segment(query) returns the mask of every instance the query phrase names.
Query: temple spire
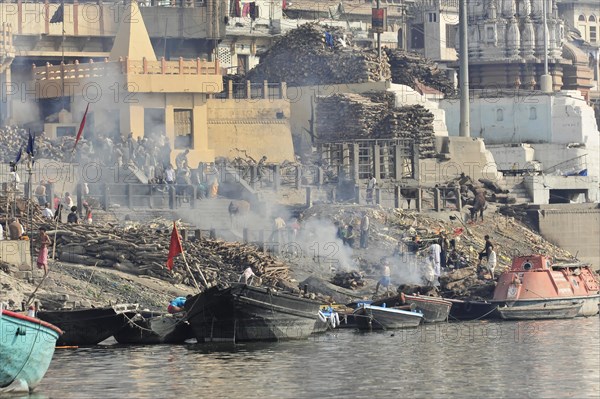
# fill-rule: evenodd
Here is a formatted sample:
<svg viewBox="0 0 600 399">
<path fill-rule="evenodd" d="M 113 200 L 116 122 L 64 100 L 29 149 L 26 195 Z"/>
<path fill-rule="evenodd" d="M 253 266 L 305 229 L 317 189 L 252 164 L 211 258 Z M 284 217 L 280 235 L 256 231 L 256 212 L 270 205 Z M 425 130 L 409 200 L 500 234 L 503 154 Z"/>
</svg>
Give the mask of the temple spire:
<svg viewBox="0 0 600 399">
<path fill-rule="evenodd" d="M 156 56 L 153 48 L 144 22 L 136 0 L 127 0 L 121 19 L 115 40 L 108 59 L 112 61 L 117 61 L 120 57 L 124 58 L 126 57 L 131 60 L 141 60 L 145 57 L 147 60 L 156 61 Z"/>
</svg>

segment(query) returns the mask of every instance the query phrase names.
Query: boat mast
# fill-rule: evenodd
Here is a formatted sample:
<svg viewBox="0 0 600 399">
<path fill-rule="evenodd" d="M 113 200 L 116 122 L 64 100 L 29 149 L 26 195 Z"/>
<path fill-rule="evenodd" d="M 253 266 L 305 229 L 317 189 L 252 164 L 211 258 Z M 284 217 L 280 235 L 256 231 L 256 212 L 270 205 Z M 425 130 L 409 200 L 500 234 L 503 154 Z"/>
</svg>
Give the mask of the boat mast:
<svg viewBox="0 0 600 399">
<path fill-rule="evenodd" d="M 468 16 L 467 11 L 467 0 L 460 0 L 459 11 L 459 23 L 460 43 L 459 47 L 460 51 L 459 58 L 460 58 L 459 71 L 460 106 L 460 113 L 459 136 L 462 137 L 470 137 L 470 119 L 469 100 L 468 47 L 468 41 L 467 20 Z"/>
</svg>

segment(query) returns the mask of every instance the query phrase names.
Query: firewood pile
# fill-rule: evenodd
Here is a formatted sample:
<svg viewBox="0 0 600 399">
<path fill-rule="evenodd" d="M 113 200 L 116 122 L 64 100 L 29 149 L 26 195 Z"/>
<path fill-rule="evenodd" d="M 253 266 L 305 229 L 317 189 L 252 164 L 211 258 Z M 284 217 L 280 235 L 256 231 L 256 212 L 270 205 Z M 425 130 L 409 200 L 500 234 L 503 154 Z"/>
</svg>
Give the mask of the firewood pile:
<svg viewBox="0 0 600 399">
<path fill-rule="evenodd" d="M 352 34 L 344 29 L 337 27 L 322 26 L 315 23 L 302 25 L 279 38 L 273 45 L 261 58 L 261 62 L 248 73 L 248 79 L 254 82 L 261 82 L 265 80 L 275 82 L 287 82 L 288 86 L 301 86 L 323 84 L 360 83 L 370 81 L 388 80 L 391 74 L 387 57 L 383 53 L 380 62 L 375 51 L 360 49 L 352 45 Z M 327 44 L 326 33 L 331 34 L 331 40 Z"/>
<path fill-rule="evenodd" d="M 364 96 L 358 94 L 344 93 L 318 98 L 317 109 L 317 122 L 316 120 L 317 131 L 321 140 L 329 141 L 341 140 L 370 138 L 377 124 L 382 120 L 387 111 L 386 104 L 374 102 L 370 99 Z"/>
<path fill-rule="evenodd" d="M 387 115 L 383 118 L 374 132 L 375 138 L 398 138 L 409 139 L 419 144 L 420 153 L 421 157 L 433 157 L 436 153 L 435 148 L 433 122 L 434 120 L 434 115 L 421 105 L 413 105 L 396 108 L 392 108 L 388 111 Z"/>
<path fill-rule="evenodd" d="M 143 274 L 179 283 L 192 284 L 182 256 L 175 257 L 173 272 L 166 269 L 166 263 L 170 241 L 170 229 L 157 230 L 141 225 L 124 228 L 67 224 L 60 227 L 56 234 L 57 257 L 60 261 L 102 267 L 109 267 L 132 274 Z M 288 279 L 288 266 L 282 262 L 261 252 L 257 248 L 250 245 L 205 239 L 186 241 L 182 243 L 189 266 L 196 281 L 202 285 L 202 279 L 198 270 L 201 270 L 210 286 L 223 285 L 238 281 L 241 274 L 249 265 L 261 279 L 263 283 L 269 285 L 277 285 L 279 281 Z M 49 236 L 53 239 L 55 231 L 48 231 Z"/>
<path fill-rule="evenodd" d="M 399 49 L 385 49 L 391 68 L 392 82 L 408 86 L 417 90 L 416 81 L 420 82 L 447 95 L 453 95 L 455 91 L 454 87 L 443 71 L 438 68 L 435 63 L 429 60 L 417 53 L 409 52 Z"/>
<path fill-rule="evenodd" d="M 365 286 L 366 282 L 365 281 L 360 273 L 356 271 L 346 272 L 336 272 L 331 282 L 335 285 L 345 288 L 354 289 Z"/>
<path fill-rule="evenodd" d="M 319 97 L 317 104 L 317 118 L 316 125 L 319 139 L 325 141 L 333 141 L 359 139 L 391 139 L 395 138 L 408 139 L 419 144 L 421 157 L 431 157 L 435 156 L 434 130 L 433 125 L 434 115 L 421 105 L 414 105 L 395 108 L 393 94 L 379 94 L 369 93 L 364 95 L 348 93 L 327 96 Z"/>
<path fill-rule="evenodd" d="M 66 160 L 71 156 L 71 152 L 74 142 L 74 137 L 65 137 L 52 140 L 48 139 L 45 134 L 37 132 L 35 135 L 34 154 L 36 159 L 51 159 L 57 161 L 62 161 Z M 19 149 L 22 149 L 22 160 L 26 159 L 27 156 L 25 152 L 28 140 L 29 133 L 27 130 L 13 126 L 7 126 L 0 129 L 0 158 L 1 162 L 6 163 L 16 160 Z"/>
</svg>

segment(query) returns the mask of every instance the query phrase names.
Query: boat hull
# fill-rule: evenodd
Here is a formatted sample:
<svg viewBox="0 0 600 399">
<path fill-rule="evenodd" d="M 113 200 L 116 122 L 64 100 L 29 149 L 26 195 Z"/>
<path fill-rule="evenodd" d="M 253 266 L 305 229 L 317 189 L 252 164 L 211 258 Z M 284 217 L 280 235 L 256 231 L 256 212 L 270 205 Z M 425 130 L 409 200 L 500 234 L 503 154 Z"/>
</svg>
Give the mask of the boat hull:
<svg viewBox="0 0 600 399">
<path fill-rule="evenodd" d="M 41 319 L 57 326 L 65 332 L 57 341 L 57 345 L 78 346 L 89 346 L 97 344 L 112 336 L 120 330 L 127 324 L 128 320 L 135 316 L 136 312 L 118 312 L 112 307 L 106 307 L 102 308 L 96 308 L 73 310 L 39 311 L 37 316 Z"/>
<path fill-rule="evenodd" d="M 534 305 L 530 305 L 505 307 L 498 307 L 498 312 L 501 318 L 507 320 L 527 320 L 550 319 L 568 319 L 576 317 L 582 306 L 582 301 L 569 304 L 550 304 L 546 303 Z"/>
<path fill-rule="evenodd" d="M 423 318 L 422 314 L 415 312 L 382 307 L 365 304 L 359 308 L 354 313 L 355 319 L 357 326 L 360 330 L 383 330 L 394 329 L 413 328 L 419 326 Z"/>
<path fill-rule="evenodd" d="M 469 301 L 454 299 L 446 299 L 453 304 L 448 315 L 450 320 L 461 320 L 465 321 L 498 318 L 497 310 L 498 304 L 496 303 L 473 301 Z"/>
<path fill-rule="evenodd" d="M 2 361 L 0 365 L 0 393 L 26 391 L 31 391 L 39 384 L 49 367 L 55 348 L 56 342 L 61 332 L 57 327 L 49 325 L 38 320 L 3 310 L 0 319 L 0 357 Z"/>
<path fill-rule="evenodd" d="M 415 295 L 402 295 L 397 295 L 393 297 L 375 301 L 371 304 L 378 306 L 385 304 L 386 307 L 393 307 L 401 305 L 409 305 L 415 310 L 423 314 L 423 321 L 427 323 L 440 322 L 447 321 L 453 303 L 441 298 L 439 298 Z"/>
<path fill-rule="evenodd" d="M 113 336 L 119 344 L 180 344 L 193 337 L 193 333 L 189 324 L 183 318 L 183 316 L 178 317 L 174 315 L 166 315 L 158 313 L 143 313 L 137 315 L 132 319 L 120 330 Z"/>
<path fill-rule="evenodd" d="M 581 304 L 574 317 L 580 317 L 578 316 L 588 317 L 593 316 L 599 313 L 600 295 L 594 295 L 579 297 L 566 297 L 556 298 L 534 299 L 524 299 L 512 301 L 491 301 L 498 306 L 498 309 L 503 308 L 531 307 L 535 309 L 535 307 L 567 307 L 571 305 L 575 302 L 580 302 Z"/>
<path fill-rule="evenodd" d="M 318 314 L 321 303 L 294 296 L 276 292 L 269 289 L 237 284 L 226 289 L 212 288 L 203 293 L 190 298 L 186 303 L 187 319 L 198 342 L 215 342 L 274 341 L 292 339 L 304 339 L 317 332 L 322 332 L 326 330 L 326 324 L 318 321 Z"/>
</svg>

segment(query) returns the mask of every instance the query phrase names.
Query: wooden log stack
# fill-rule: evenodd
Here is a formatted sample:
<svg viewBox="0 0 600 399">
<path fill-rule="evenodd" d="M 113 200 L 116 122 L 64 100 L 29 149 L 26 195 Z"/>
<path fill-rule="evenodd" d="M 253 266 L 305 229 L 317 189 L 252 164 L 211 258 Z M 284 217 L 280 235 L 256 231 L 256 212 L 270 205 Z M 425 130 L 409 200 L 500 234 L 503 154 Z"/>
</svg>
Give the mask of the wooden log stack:
<svg viewBox="0 0 600 399">
<path fill-rule="evenodd" d="M 158 230 L 143 225 L 127 228 L 67 224 L 62 226 L 56 233 L 58 257 L 61 261 L 101 267 L 109 267 L 133 274 L 144 274 L 178 283 L 193 284 L 181 255 L 175 258 L 173 272 L 166 269 L 166 263 L 170 241 L 170 229 Z M 266 285 L 280 285 L 279 280 L 289 280 L 288 266 L 279 260 L 260 251 L 254 246 L 217 240 L 202 239 L 185 241 L 183 245 L 187 260 L 196 281 L 202 282 L 198 269 L 202 271 L 210 286 L 219 285 L 227 285 L 238 280 L 244 269 L 250 266 Z M 49 231 L 50 238 L 54 238 L 54 231 Z"/>
<path fill-rule="evenodd" d="M 338 286 L 351 289 L 356 289 L 356 288 L 365 286 L 366 282 L 365 281 L 360 273 L 355 271 L 349 272 L 337 272 L 332 279 L 332 283 Z"/>
<path fill-rule="evenodd" d="M 352 45 L 352 34 L 342 28 L 336 27 L 322 26 L 315 23 L 302 25 L 279 38 L 273 45 L 261 58 L 261 62 L 247 74 L 248 79 L 254 82 L 261 82 L 265 80 L 273 82 L 287 82 L 287 86 L 303 86 L 329 84 L 360 83 L 364 82 L 386 80 L 391 77 L 390 65 L 387 61 L 387 55 L 383 54 L 380 62 L 375 51 L 371 49 L 360 49 Z M 325 39 L 327 32 L 332 38 L 332 43 L 328 44 Z"/>
<path fill-rule="evenodd" d="M 381 93 L 363 95 L 346 93 L 318 97 L 316 127 L 319 140 L 324 141 L 334 141 L 364 139 L 410 139 L 419 145 L 421 158 L 436 156 L 433 127 L 434 115 L 421 105 L 415 105 L 395 108 L 393 95 Z"/>
<path fill-rule="evenodd" d="M 417 90 L 416 82 L 420 82 L 423 84 L 439 91 L 446 95 L 455 95 L 455 90 L 453 85 L 444 72 L 438 68 L 436 64 L 417 53 L 410 52 L 400 49 L 389 49 L 385 49 L 390 64 L 392 81 L 393 83 L 402 84 Z"/>
</svg>

